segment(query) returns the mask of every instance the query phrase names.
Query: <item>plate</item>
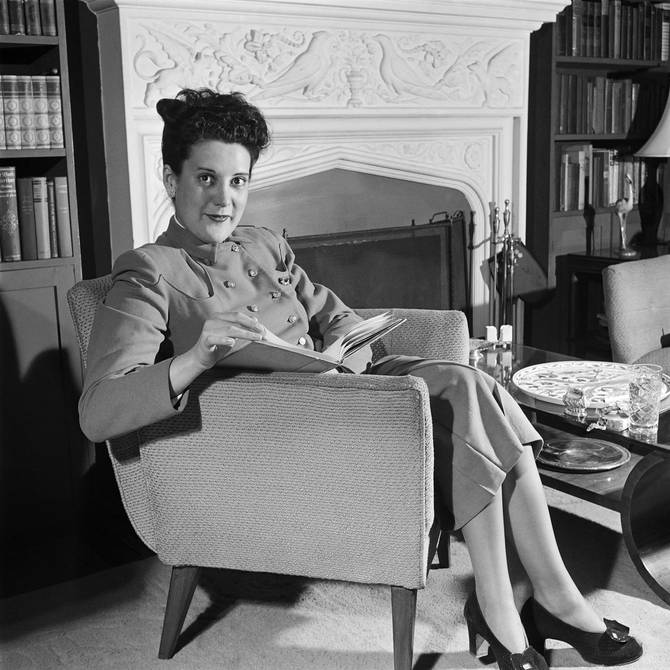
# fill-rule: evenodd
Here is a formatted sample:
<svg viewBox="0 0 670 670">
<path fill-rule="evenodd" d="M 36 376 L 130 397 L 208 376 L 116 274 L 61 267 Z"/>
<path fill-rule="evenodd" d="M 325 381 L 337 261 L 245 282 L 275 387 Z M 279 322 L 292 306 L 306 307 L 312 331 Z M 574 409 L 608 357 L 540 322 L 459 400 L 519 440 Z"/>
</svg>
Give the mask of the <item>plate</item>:
<svg viewBox="0 0 670 670">
<path fill-rule="evenodd" d="M 563 405 L 563 396 L 570 385 L 587 385 L 588 391 L 585 399 L 587 408 L 600 408 L 620 402 L 628 402 L 628 380 L 630 373 L 630 365 L 615 362 L 573 360 L 538 364 L 523 368 L 513 375 L 512 380 L 517 387 L 528 395 L 543 401 Z M 664 388 L 662 394 L 662 400 L 670 395 L 670 381 L 667 376 L 663 375 Z"/>
<path fill-rule="evenodd" d="M 613 443 L 602 440 L 587 438 L 567 438 L 563 439 L 549 439 L 545 444 L 538 457 L 538 461 L 554 468 L 575 472 L 593 472 L 610 470 L 616 468 L 630 460 L 630 452 L 625 448 Z"/>
</svg>

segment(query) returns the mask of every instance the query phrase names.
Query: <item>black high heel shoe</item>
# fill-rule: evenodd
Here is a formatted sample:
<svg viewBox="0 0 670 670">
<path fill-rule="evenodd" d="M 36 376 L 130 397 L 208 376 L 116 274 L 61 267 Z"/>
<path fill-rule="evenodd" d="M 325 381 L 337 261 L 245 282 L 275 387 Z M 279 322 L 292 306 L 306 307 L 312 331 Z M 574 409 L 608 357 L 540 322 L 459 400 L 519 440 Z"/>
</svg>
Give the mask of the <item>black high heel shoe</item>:
<svg viewBox="0 0 670 670">
<path fill-rule="evenodd" d="M 607 666 L 631 663 L 641 657 L 643 650 L 639 642 L 629 634 L 629 628 L 614 620 L 604 619 L 606 631 L 601 633 L 584 631 L 568 624 L 551 614 L 533 598 L 528 598 L 520 614 L 531 645 L 544 655 L 546 651 L 546 639 L 550 638 L 568 643 L 588 662 Z"/>
<path fill-rule="evenodd" d="M 487 642 L 490 650 L 493 654 L 500 670 L 549 670 L 546 662 L 536 650 L 529 646 L 521 653 L 512 653 L 497 639 L 490 629 L 484 618 L 474 592 L 468 598 L 465 605 L 464 612 L 468 630 L 470 654 L 477 656 L 477 650 L 483 641 Z"/>
</svg>

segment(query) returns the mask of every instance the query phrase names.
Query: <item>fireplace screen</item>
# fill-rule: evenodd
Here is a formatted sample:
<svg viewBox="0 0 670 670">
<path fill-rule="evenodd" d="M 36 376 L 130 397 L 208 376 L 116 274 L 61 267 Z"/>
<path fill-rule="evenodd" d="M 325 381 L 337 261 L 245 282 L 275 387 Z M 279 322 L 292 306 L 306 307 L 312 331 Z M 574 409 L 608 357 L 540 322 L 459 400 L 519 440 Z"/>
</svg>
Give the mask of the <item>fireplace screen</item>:
<svg viewBox="0 0 670 670">
<path fill-rule="evenodd" d="M 337 293 L 345 303 L 355 308 L 378 307 L 460 309 L 469 315 L 470 310 L 469 289 L 469 260 L 465 218 L 461 216 L 447 217 L 445 222 L 420 225 L 288 238 L 296 256 L 296 262 L 305 269 L 314 282 L 326 285 Z"/>
</svg>

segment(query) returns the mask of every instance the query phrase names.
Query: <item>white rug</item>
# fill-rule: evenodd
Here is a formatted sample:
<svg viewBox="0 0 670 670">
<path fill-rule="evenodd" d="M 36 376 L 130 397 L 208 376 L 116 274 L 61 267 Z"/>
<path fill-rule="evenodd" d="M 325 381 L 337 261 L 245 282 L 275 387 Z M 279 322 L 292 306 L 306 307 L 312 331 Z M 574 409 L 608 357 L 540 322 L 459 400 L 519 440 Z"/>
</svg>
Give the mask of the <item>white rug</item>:
<svg viewBox="0 0 670 670">
<path fill-rule="evenodd" d="M 222 571 L 206 571 L 194 597 L 176 655 L 171 661 L 158 661 L 157 653 L 170 570 L 152 558 L 77 580 L 1 601 L 0 667 L 9 670 L 152 670 L 383 670 L 393 668 L 389 589 L 379 587 Z M 637 573 L 624 549 L 615 514 L 549 491 L 550 502 L 560 509 L 552 514 L 562 551 L 575 579 L 599 611 L 628 625 L 645 646 L 645 654 L 639 662 L 626 666 L 632 670 L 660 670 L 670 667 L 670 609 L 655 596 Z M 485 667 L 467 653 L 467 635 L 462 616 L 463 603 L 473 584 L 465 545 L 452 542 L 452 568 L 430 572 L 427 588 L 419 593 L 415 640 L 415 670 L 475 669 Z M 593 668 L 565 646 L 552 651 L 551 665 L 555 668 Z"/>
</svg>

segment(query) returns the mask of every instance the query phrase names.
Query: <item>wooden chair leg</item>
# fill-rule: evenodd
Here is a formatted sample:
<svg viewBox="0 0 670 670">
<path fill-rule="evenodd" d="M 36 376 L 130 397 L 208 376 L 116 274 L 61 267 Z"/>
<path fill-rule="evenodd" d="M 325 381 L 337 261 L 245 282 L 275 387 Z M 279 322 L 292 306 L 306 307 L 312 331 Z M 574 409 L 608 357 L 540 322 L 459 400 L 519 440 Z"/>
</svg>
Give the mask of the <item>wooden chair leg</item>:
<svg viewBox="0 0 670 670">
<path fill-rule="evenodd" d="M 411 670 L 413 659 L 413 650 L 414 632 L 416 612 L 417 590 L 400 587 L 391 587 L 394 654 L 394 670 Z"/>
<path fill-rule="evenodd" d="M 440 568 L 450 568 L 450 547 L 451 535 L 448 533 L 443 531 L 440 536 L 437 548 L 437 554 Z"/>
<path fill-rule="evenodd" d="M 174 655 L 178 639 L 195 589 L 200 568 L 192 566 L 173 566 L 170 583 L 158 656 L 161 659 L 169 659 Z"/>
</svg>

